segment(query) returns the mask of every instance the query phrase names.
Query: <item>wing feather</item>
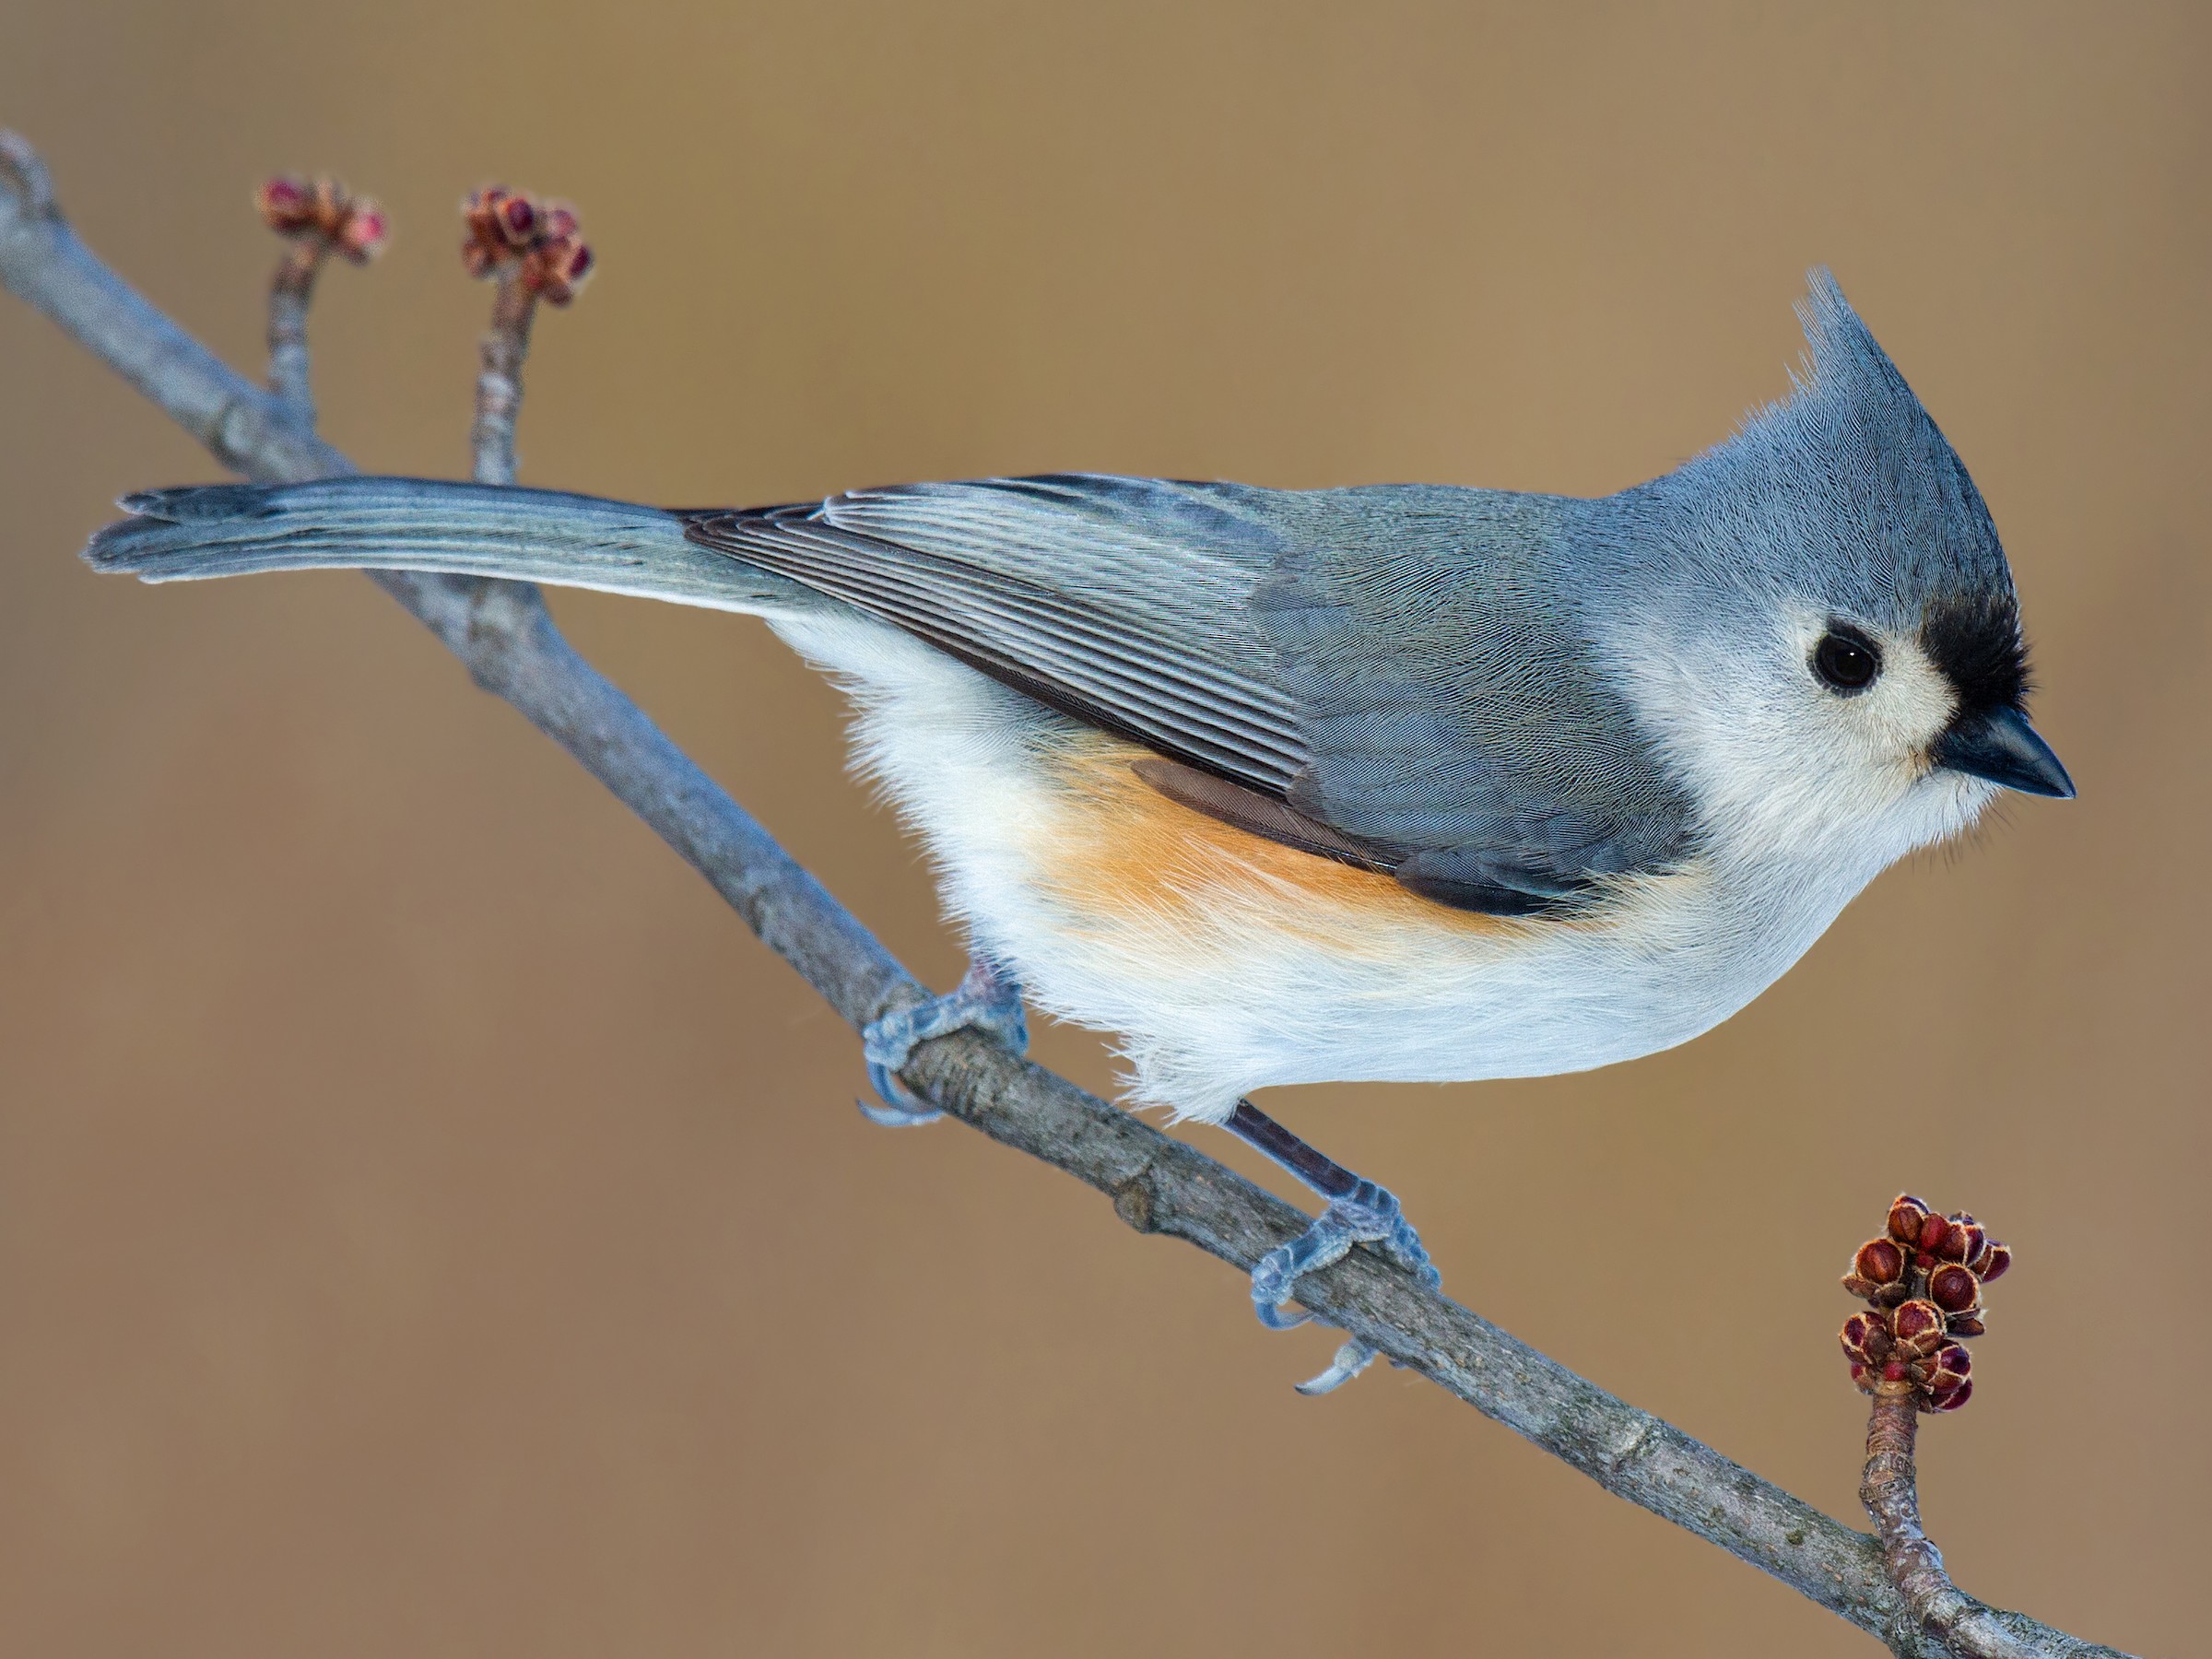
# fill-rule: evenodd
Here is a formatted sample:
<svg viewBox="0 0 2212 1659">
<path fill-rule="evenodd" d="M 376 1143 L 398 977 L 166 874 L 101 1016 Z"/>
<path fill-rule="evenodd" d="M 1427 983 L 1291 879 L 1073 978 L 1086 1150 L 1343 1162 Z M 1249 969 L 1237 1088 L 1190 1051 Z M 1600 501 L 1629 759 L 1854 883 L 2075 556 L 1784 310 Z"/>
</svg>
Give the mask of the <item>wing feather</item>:
<svg viewBox="0 0 2212 1659">
<path fill-rule="evenodd" d="M 1273 564 L 1263 524 L 1185 498 L 1233 488 L 1066 476 L 865 492 L 807 507 L 687 515 L 691 538 L 875 614 L 1070 712 L 1270 794 L 1282 794 L 1308 758 L 1295 702 L 1271 677 L 1272 654 L 1246 609 L 1252 588 Z M 1210 546 L 1171 539 L 1160 526 L 1201 534 Z"/>
<path fill-rule="evenodd" d="M 857 491 L 812 505 L 685 514 L 689 539 L 888 620 L 1054 708 L 1156 750 L 1138 774 L 1171 798 L 1253 832 L 1310 853 L 1383 871 L 1440 902 L 1509 915 L 1579 901 L 1611 876 L 1668 865 L 1689 844 L 1688 807 L 1658 766 L 1626 702 L 1582 647 L 1568 502 L 1416 486 L 1300 493 L 1085 474 Z"/>
</svg>

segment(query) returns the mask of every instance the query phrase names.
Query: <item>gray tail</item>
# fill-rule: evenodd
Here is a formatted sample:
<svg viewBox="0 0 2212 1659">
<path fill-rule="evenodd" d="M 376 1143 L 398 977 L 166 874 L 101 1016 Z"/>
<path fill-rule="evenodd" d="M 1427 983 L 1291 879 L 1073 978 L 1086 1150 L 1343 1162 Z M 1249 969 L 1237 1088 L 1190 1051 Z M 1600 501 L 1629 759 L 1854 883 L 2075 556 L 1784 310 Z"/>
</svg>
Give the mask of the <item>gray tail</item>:
<svg viewBox="0 0 2212 1659">
<path fill-rule="evenodd" d="M 663 510 L 564 493 L 400 477 L 349 477 L 288 486 L 222 485 L 161 489 L 127 496 L 120 504 L 133 515 L 100 530 L 83 552 L 92 567 L 159 582 L 312 568 L 369 568 L 493 577 L 591 589 L 735 611 L 775 611 L 822 604 L 807 588 L 686 539 L 684 518 Z"/>
</svg>

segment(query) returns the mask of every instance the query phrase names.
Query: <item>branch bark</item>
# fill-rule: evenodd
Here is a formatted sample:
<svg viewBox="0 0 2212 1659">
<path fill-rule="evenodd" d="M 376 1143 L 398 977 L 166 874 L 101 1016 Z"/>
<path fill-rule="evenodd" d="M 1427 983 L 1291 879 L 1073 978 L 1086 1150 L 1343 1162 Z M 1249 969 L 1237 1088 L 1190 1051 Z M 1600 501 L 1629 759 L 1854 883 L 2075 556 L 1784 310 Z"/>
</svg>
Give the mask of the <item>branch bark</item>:
<svg viewBox="0 0 2212 1659">
<path fill-rule="evenodd" d="M 1424 1376 L 1621 1497 L 1757 1566 L 1907 1656 L 1945 1653 L 1892 1586 L 1878 1540 L 1850 1529 L 1649 1413 L 1629 1406 L 1363 1248 L 1299 1283 L 1299 1300 L 1319 1319 Z M 378 572 L 372 579 L 447 645 L 478 686 L 505 699 L 648 824 L 855 1029 L 927 997 L 923 986 L 756 822 L 566 642 L 528 585 Z M 1242 1271 L 1305 1230 L 1304 1215 L 1194 1148 L 971 1031 L 923 1044 L 901 1075 L 953 1117 L 1098 1189 L 1129 1227 L 1183 1241 Z M 261 482 L 295 481 L 356 470 L 345 456 L 297 423 L 284 401 L 239 376 L 103 265 L 60 216 L 43 165 L 22 138 L 0 133 L 0 279 L 200 440 L 221 465 Z M 2127 1659 L 2018 1615 L 1994 1613 L 2021 1653 L 2061 1659 Z"/>
<path fill-rule="evenodd" d="M 1901 1623 L 1965 1659 L 2030 1659 L 2045 1650 L 2018 1627 L 2018 1616 L 1994 1610 L 1958 1589 L 1949 1578 L 1939 1551 L 1922 1527 L 1917 1499 L 1915 1443 L 1920 1407 L 1909 1381 L 1877 1383 L 1871 1410 L 1861 1497 L 1877 1531 L 1887 1570 L 1903 1602 Z"/>
<path fill-rule="evenodd" d="M 490 323 L 480 343 L 475 416 L 471 429 L 474 480 L 481 483 L 511 487 L 516 478 L 515 429 L 522 396 L 521 372 L 528 352 L 537 298 L 512 268 L 498 278 Z"/>
</svg>

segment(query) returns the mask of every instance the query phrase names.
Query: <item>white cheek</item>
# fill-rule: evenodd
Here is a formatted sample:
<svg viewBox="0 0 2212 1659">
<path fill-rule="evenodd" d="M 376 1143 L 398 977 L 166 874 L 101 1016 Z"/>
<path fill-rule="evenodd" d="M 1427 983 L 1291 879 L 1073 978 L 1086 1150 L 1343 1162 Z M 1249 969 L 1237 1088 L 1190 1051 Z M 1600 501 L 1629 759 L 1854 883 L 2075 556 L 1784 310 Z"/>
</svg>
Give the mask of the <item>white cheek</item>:
<svg viewBox="0 0 2212 1659">
<path fill-rule="evenodd" d="M 1951 687 L 1914 640 L 1884 641 L 1884 667 L 1875 684 L 1854 698 L 1837 698 L 1815 688 L 1808 701 L 1835 731 L 1841 743 L 1855 744 L 1866 767 L 1903 766 L 1911 777 L 1918 777 L 1927 748 L 1948 723 L 1956 707 Z"/>
<path fill-rule="evenodd" d="M 1753 649 L 1724 652 L 1643 635 L 1620 642 L 1635 667 L 1631 690 L 1648 728 L 1692 782 L 1718 852 L 1735 860 L 1813 859 L 1840 877 L 1863 883 L 1898 856 L 1970 827 L 1992 792 L 1973 781 L 1927 769 L 1926 747 L 1950 718 L 1954 699 L 1947 681 L 1911 639 L 1883 639 L 1884 672 L 1865 693 L 1841 698 L 1820 684 L 1806 665 L 1826 619 L 1804 614 Z"/>
</svg>

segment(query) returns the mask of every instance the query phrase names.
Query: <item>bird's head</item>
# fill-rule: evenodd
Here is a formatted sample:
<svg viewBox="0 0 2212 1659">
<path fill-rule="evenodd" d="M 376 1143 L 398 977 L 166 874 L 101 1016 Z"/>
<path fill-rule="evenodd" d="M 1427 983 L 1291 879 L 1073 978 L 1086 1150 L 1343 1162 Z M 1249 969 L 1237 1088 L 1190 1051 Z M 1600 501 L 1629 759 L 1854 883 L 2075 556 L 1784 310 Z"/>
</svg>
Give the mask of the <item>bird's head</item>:
<svg viewBox="0 0 2212 1659">
<path fill-rule="evenodd" d="M 2027 719 L 2028 667 L 2012 577 L 1987 509 L 1955 452 L 1825 272 L 1818 272 L 1802 308 L 1810 357 L 1788 400 L 1756 413 L 1734 439 L 1623 500 L 1652 534 L 1618 535 L 1630 577 L 1661 595 L 1630 633 L 1638 700 L 1702 799 L 1708 824 L 1741 844 L 1879 867 L 1906 852 L 1969 827 L 1999 788 L 2071 797 L 2071 779 Z"/>
</svg>

